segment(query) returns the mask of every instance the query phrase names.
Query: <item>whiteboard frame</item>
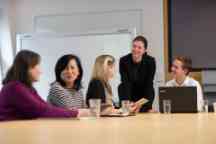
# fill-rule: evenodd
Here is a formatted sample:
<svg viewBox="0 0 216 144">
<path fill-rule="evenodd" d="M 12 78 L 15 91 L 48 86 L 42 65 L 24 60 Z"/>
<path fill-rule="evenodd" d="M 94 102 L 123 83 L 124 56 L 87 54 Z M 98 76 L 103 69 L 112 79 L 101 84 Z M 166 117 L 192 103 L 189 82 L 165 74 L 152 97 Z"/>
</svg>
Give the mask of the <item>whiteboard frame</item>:
<svg viewBox="0 0 216 144">
<path fill-rule="evenodd" d="M 22 40 L 32 39 L 39 38 L 50 38 L 67 37 L 76 37 L 87 36 L 102 35 L 106 35 L 123 34 L 130 34 L 132 37 L 133 38 L 137 36 L 136 28 L 132 28 L 128 29 L 117 29 L 99 30 L 90 31 L 83 33 L 76 34 L 68 33 L 50 33 L 52 32 L 46 33 L 31 33 L 17 34 L 16 37 L 17 46 L 16 47 L 16 53 L 18 53 L 21 49 L 22 51 Z"/>
</svg>

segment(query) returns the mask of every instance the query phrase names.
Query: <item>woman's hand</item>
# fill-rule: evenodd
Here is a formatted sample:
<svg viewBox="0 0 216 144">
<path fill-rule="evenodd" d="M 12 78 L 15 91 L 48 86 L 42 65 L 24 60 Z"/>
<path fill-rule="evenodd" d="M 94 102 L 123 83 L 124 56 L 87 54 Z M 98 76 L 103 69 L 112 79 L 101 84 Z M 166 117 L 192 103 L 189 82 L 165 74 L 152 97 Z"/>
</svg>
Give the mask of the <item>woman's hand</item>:
<svg viewBox="0 0 216 144">
<path fill-rule="evenodd" d="M 117 109 L 113 108 L 112 111 L 113 114 L 121 114 L 122 112 L 122 110 L 121 109 Z"/>
<path fill-rule="evenodd" d="M 157 111 L 153 109 L 149 109 L 148 112 L 151 113 L 157 113 Z"/>
<path fill-rule="evenodd" d="M 130 112 L 133 113 L 138 113 L 140 110 L 141 106 L 135 103 L 131 103 L 130 106 Z"/>
<path fill-rule="evenodd" d="M 76 117 L 90 117 L 91 115 L 91 113 L 89 109 L 79 109 L 78 112 L 78 116 Z"/>
</svg>

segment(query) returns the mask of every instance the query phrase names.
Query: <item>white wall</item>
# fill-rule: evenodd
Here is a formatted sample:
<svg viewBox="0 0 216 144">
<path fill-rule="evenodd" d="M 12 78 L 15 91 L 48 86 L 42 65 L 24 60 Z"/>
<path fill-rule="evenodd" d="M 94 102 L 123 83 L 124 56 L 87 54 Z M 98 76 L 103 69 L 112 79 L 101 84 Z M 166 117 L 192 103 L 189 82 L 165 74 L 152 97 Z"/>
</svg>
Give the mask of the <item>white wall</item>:
<svg viewBox="0 0 216 144">
<path fill-rule="evenodd" d="M 1 73 L 5 74 L 7 70 L 12 63 L 13 58 L 14 56 L 14 52 L 12 40 L 13 39 L 12 32 L 13 31 L 11 27 L 12 25 L 11 21 L 12 19 L 13 11 L 11 11 L 10 6 L 9 0 L 0 0 L 0 36 L 0 55 L 1 53 L 0 59 L 0 63 Z M 1 77 L 0 79 L 1 81 Z"/>
<path fill-rule="evenodd" d="M 57 14 L 70 14 L 80 12 L 100 12 L 117 10 L 121 10 L 140 9 L 143 11 L 143 27 L 141 33 L 147 37 L 149 41 L 149 48 L 154 56 L 157 57 L 157 61 L 158 65 L 164 65 L 163 54 L 163 0 L 78 0 L 80 1 L 74 0 L 14 0 L 12 4 L 12 8 L 14 11 L 14 17 L 16 22 L 15 27 L 17 33 L 26 33 L 33 32 L 34 28 L 33 24 L 33 20 L 34 16 L 42 15 Z M 160 73 L 164 76 L 164 72 L 161 68 Z"/>
<path fill-rule="evenodd" d="M 11 9 L 13 13 L 12 21 L 14 22 L 12 28 L 16 30 L 13 33 L 13 39 L 16 33 L 28 33 L 34 31 L 34 27 L 33 22 L 34 16 L 42 15 L 69 14 L 83 12 L 99 12 L 121 10 L 128 10 L 141 9 L 143 13 L 142 14 L 142 32 L 137 32 L 146 36 L 149 42 L 149 48 L 150 52 L 157 60 L 157 66 L 160 67 L 157 72 L 157 80 L 161 80 L 164 81 L 164 62 L 163 39 L 163 0 L 11 0 Z M 97 21 L 96 23 L 101 22 Z M 15 43 L 15 41 L 12 42 Z"/>
<path fill-rule="evenodd" d="M 2 32 L 2 18 L 3 20 L 2 16 L 3 17 L 2 13 L 3 15 L 3 10 L 0 6 L 0 38 L 1 40 L 2 34 L 1 36 Z M 2 64 L 1 60 L 2 62 L 1 51 L 0 52 L 0 82 L 2 79 L 3 73 L 2 69 L 3 70 L 2 68 Z M 1 50 L 2 45 L 0 40 L 0 50 Z M 0 90 L 2 86 L 2 85 L 1 81 L 0 84 Z M 1 1 L 0 4 L 1 5 L 2 5 Z"/>
</svg>

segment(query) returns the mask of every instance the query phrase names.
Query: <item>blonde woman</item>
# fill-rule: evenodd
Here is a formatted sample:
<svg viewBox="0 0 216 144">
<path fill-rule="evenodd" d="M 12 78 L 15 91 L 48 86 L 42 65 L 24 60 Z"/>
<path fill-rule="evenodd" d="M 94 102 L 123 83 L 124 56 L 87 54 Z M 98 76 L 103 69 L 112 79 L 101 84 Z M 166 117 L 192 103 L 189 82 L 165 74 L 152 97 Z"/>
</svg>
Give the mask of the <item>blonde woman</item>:
<svg viewBox="0 0 216 144">
<path fill-rule="evenodd" d="M 101 105 L 101 115 L 107 115 L 111 114 L 120 113 L 120 110 L 114 108 L 112 99 L 113 95 L 111 85 L 110 87 L 109 81 L 113 78 L 114 74 L 115 60 L 113 56 L 109 55 L 102 55 L 97 57 L 94 65 L 92 77 L 88 87 L 87 95 L 86 100 L 88 106 L 89 104 L 89 99 L 96 98 L 102 99 L 101 100 L 102 104 Z"/>
</svg>

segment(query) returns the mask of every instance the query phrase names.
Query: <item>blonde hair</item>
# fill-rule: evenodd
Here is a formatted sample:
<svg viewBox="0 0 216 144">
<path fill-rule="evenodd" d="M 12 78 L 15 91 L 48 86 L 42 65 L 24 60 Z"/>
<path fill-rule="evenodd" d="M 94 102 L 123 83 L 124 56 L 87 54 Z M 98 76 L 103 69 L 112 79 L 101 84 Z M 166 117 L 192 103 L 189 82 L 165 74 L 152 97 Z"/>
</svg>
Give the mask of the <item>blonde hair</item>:
<svg viewBox="0 0 216 144">
<path fill-rule="evenodd" d="M 115 58 L 113 56 L 109 55 L 101 55 L 96 58 L 95 63 L 93 69 L 92 78 L 90 79 L 95 79 L 100 80 L 103 84 L 104 86 L 110 94 L 112 94 L 112 90 L 110 84 L 108 82 L 107 77 L 106 79 L 107 70 L 109 66 L 113 66 L 115 62 Z"/>
</svg>

